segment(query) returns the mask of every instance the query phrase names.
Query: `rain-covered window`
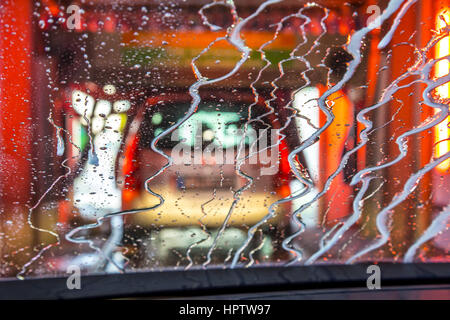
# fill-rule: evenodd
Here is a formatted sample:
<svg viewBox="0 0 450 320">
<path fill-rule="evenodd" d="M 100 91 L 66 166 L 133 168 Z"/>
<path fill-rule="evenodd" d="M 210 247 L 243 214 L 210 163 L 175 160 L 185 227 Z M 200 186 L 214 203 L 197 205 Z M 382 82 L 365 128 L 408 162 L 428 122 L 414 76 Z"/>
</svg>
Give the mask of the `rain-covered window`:
<svg viewBox="0 0 450 320">
<path fill-rule="evenodd" d="M 25 277 L 64 275 L 73 265 L 85 273 L 113 273 L 160 270 L 355 263 L 364 262 L 449 262 L 450 168 L 449 112 L 450 28 L 449 2 L 445 0 L 319 0 L 313 1 L 291 0 L 133 0 L 2 0 L 0 10 L 0 277 Z"/>
</svg>

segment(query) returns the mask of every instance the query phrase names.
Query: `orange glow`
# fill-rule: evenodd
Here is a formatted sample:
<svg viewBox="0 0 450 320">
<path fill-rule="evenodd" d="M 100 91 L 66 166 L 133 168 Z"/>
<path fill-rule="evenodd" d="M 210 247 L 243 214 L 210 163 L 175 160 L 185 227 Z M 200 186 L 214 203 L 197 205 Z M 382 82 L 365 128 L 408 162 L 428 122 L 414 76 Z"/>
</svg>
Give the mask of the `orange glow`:
<svg viewBox="0 0 450 320">
<path fill-rule="evenodd" d="M 164 43 L 169 47 L 180 48 L 193 48 L 202 49 L 206 47 L 217 38 L 225 36 L 226 32 L 220 32 L 202 31 L 201 33 L 189 31 L 181 31 L 176 33 L 176 37 L 172 37 L 172 33 L 156 32 L 142 32 L 136 35 L 137 34 L 131 32 L 123 34 L 122 43 L 129 47 L 144 46 L 148 46 L 150 45 L 156 47 Z M 271 40 L 274 35 L 272 32 L 254 31 L 244 31 L 243 36 L 247 45 L 252 48 L 259 48 L 262 44 Z M 295 46 L 297 34 L 292 33 L 280 33 L 276 39 L 272 43 L 270 47 L 279 49 L 288 48 Z M 223 48 L 221 49 L 234 48 L 227 41 L 220 41 L 215 44 L 215 48 Z"/>
<path fill-rule="evenodd" d="M 320 141 L 320 154 L 325 156 L 320 156 L 320 166 L 319 177 L 322 189 L 328 177 L 336 171 L 340 162 L 342 156 L 346 150 L 346 143 L 349 136 L 353 123 L 354 106 L 344 91 L 341 90 L 328 97 L 328 106 L 331 107 L 335 118 L 332 124 L 328 127 Z M 330 222 L 346 216 L 351 210 L 351 197 L 353 190 L 345 180 L 345 176 L 342 171 L 333 181 L 329 187 L 328 192 L 323 198 L 322 203 L 326 205 L 329 209 L 326 214 L 326 221 Z M 326 122 L 326 115 L 321 111 L 320 116 L 321 127 Z M 319 87 L 321 95 L 325 92 L 326 88 L 322 86 Z"/>
<path fill-rule="evenodd" d="M 291 191 L 289 185 L 283 184 L 285 185 L 280 186 L 277 191 L 278 191 L 278 193 L 281 197 L 286 198 L 284 197 L 289 197 L 291 195 Z"/>
<path fill-rule="evenodd" d="M 1 205 L 9 203 L 26 203 L 29 198 L 31 175 L 31 162 L 27 161 L 30 157 L 32 133 L 31 118 L 31 106 L 32 94 L 31 83 L 32 57 L 32 29 L 31 25 L 32 9 L 31 1 L 21 1 L 20 6 L 14 1 L 0 1 L 0 63 L 1 67 L 0 86 L 0 118 L 2 122 L 0 133 L 2 144 L 0 154 L 3 163 L 7 159 L 8 163 L 15 163 L 7 170 L 3 170 L 0 179 L 0 184 L 2 188 Z"/>
<path fill-rule="evenodd" d="M 447 127 L 450 120 L 450 116 L 447 119 L 435 127 L 435 144 L 436 142 L 435 157 L 439 157 L 450 151 L 450 140 L 448 140 L 450 136 L 450 129 Z M 447 36 L 436 44 L 436 58 L 444 57 L 450 54 L 450 36 Z M 446 59 L 436 63 L 435 76 L 438 78 L 449 74 L 450 70 L 450 62 Z M 437 29 L 439 30 L 445 27 L 446 23 L 449 23 L 450 19 L 449 9 L 445 9 L 437 15 L 436 22 Z M 437 94 L 442 98 L 447 99 L 449 98 L 450 83 L 446 83 L 436 89 Z M 439 172 L 443 173 L 447 172 L 450 167 L 450 158 L 440 164 L 437 168 Z"/>
</svg>

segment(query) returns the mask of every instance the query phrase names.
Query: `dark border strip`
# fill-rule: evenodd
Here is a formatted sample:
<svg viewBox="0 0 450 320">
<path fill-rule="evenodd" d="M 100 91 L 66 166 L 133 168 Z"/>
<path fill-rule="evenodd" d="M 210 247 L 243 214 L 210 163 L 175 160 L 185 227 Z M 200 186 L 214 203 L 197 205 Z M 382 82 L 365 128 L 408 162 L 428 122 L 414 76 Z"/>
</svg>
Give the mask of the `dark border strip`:
<svg viewBox="0 0 450 320">
<path fill-rule="evenodd" d="M 85 275 L 81 279 L 81 290 L 69 290 L 66 285 L 67 277 L 49 278 L 34 278 L 22 280 L 10 279 L 0 280 L 0 299 L 74 299 L 131 297 L 146 296 L 192 296 L 210 294 L 219 294 L 268 291 L 344 288 L 356 287 L 365 288 L 368 276 L 367 271 L 368 264 L 357 264 L 353 265 L 323 265 L 288 267 L 258 267 L 234 269 L 213 269 L 201 270 L 140 272 L 120 274 Z M 412 264 L 400 264 L 380 263 L 382 286 L 409 285 L 450 284 L 450 263 Z"/>
</svg>

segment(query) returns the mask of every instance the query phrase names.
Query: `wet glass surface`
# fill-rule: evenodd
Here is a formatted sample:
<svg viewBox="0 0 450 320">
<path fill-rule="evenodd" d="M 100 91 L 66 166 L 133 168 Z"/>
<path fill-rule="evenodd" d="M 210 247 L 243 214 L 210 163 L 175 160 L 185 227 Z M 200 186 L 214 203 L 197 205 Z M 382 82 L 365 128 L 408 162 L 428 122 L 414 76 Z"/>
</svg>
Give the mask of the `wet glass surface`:
<svg viewBox="0 0 450 320">
<path fill-rule="evenodd" d="M 48 0 L 24 1 L 20 9 L 15 0 L 4 0 L 0 5 L 0 142 L 0 277 L 61 276 L 75 266 L 85 274 L 160 270 L 355 263 L 371 261 L 406 262 L 449 262 L 450 234 L 449 120 L 450 17 L 448 0 L 334 1 L 249 0 L 205 1 L 201 0 L 143 1 L 95 0 L 65 1 Z"/>
</svg>

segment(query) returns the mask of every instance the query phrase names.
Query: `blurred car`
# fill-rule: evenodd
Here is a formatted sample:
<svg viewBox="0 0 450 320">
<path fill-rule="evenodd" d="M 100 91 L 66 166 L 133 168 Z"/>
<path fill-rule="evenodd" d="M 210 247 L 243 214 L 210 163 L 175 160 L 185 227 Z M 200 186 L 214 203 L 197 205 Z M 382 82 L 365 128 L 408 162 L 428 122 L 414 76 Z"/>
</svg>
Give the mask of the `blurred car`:
<svg viewBox="0 0 450 320">
<path fill-rule="evenodd" d="M 145 243 L 146 257 L 157 256 L 159 261 L 180 261 L 175 252 L 202 251 L 195 256 L 210 259 L 205 256 L 212 246 L 217 257 L 226 258 L 246 240 L 248 229 L 262 220 L 269 212 L 269 205 L 289 194 L 289 168 L 287 157 L 289 150 L 287 139 L 280 139 L 278 119 L 262 101 L 252 104 L 251 96 L 240 95 L 238 100 L 228 93 L 217 90 L 214 94 L 215 100 L 204 99 L 194 114 L 175 130 L 159 139 L 159 135 L 179 122 L 188 111 L 191 99 L 190 95 L 182 94 L 150 98 L 131 124 L 126 142 L 122 171 L 124 176 L 123 209 L 128 210 L 139 209 L 143 211 L 127 217 L 127 223 L 146 228 L 150 235 Z M 280 247 L 279 236 L 287 225 L 286 217 L 290 209 L 288 205 L 279 205 L 269 220 L 261 226 L 270 232 L 262 238 L 254 237 L 257 249 L 254 257 L 264 260 L 276 259 Z M 172 158 L 173 164 L 165 170 L 157 174 L 158 170 L 168 163 L 168 159 L 151 148 L 154 139 L 157 148 Z M 251 183 L 236 169 L 236 157 L 244 159 L 240 168 L 244 174 L 254 178 Z M 147 187 L 164 198 L 164 204 L 152 210 L 144 210 L 158 204 L 161 200 L 147 191 Z M 251 119 L 256 119 L 245 130 L 244 125 L 249 115 L 249 105 L 251 105 Z M 291 126 L 295 126 L 294 122 L 288 122 Z M 238 200 L 234 203 L 235 195 Z"/>
</svg>

